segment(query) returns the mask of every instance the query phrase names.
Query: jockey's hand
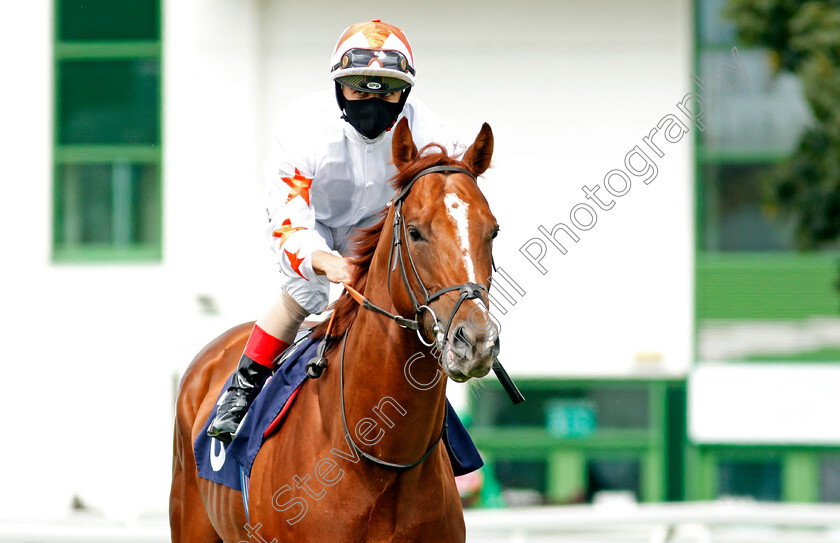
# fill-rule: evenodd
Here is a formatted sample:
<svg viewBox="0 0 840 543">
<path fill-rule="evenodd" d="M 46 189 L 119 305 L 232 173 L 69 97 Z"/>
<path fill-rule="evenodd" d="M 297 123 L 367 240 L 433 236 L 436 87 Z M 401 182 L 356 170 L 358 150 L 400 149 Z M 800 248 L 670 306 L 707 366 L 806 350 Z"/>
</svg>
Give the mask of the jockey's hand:
<svg viewBox="0 0 840 543">
<path fill-rule="evenodd" d="M 313 268 L 317 274 L 326 275 L 329 281 L 335 283 L 350 283 L 353 276 L 353 269 L 347 258 L 338 256 L 322 251 L 316 251 L 312 253 L 312 264 Z"/>
</svg>

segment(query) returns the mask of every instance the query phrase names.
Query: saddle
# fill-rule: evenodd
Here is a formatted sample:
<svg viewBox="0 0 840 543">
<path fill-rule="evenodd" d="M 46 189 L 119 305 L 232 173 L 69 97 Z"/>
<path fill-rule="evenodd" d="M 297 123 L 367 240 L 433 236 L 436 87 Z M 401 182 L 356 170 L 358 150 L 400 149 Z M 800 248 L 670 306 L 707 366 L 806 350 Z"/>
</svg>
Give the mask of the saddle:
<svg viewBox="0 0 840 543">
<path fill-rule="evenodd" d="M 198 475 L 203 478 L 229 487 L 238 491 L 246 491 L 253 463 L 264 441 L 279 429 L 289 412 L 299 391 L 309 378 L 306 367 L 309 362 L 323 354 L 322 340 L 310 336 L 311 329 L 301 332 L 295 342 L 278 359 L 278 368 L 266 382 L 249 409 L 232 442 L 228 445 L 205 434 L 216 414 L 219 403 L 218 399 L 194 444 L 194 450 Z M 455 476 L 472 472 L 483 466 L 483 462 L 468 433 L 452 407 L 447 400 L 446 429 L 443 439 Z M 227 388 L 232 375 L 221 389 L 223 394 Z"/>
</svg>

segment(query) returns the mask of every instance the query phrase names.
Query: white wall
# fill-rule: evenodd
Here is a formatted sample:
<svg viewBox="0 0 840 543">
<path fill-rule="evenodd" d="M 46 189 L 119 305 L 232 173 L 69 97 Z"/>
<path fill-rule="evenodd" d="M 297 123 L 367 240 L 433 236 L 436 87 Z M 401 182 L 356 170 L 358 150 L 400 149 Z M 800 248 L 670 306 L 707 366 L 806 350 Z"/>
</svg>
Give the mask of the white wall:
<svg viewBox="0 0 840 543">
<path fill-rule="evenodd" d="M 164 262 L 144 265 L 54 265 L 50 263 L 51 212 L 52 41 L 50 0 L 18 3 L 15 17 L 0 20 L 0 48 L 10 81 L 0 88 L 2 115 L 0 178 L 6 180 L 6 196 L 0 199 L 0 233 L 5 265 L 0 290 L 4 320 L 3 397 L 7 427 L 27 447 L 22 455 L 7 445 L 0 454 L 8 470 L 0 498 L 0 516 L 32 516 L 35 502 L 50 515 L 64 514 L 73 493 L 112 516 L 166 508 L 171 458 L 172 379 L 203 344 L 230 325 L 256 317 L 273 291 L 273 265 L 264 244 L 261 166 L 274 116 L 286 101 L 306 91 L 328 87 L 328 56 L 340 31 L 349 23 L 377 17 L 404 27 L 418 55 L 418 96 L 432 106 L 469 143 L 485 120 L 496 134 L 496 165 L 481 183 L 502 227 L 495 259 L 527 292 L 517 305 L 502 317 L 502 359 L 512 374 L 601 374 L 624 376 L 639 371 L 634 352 L 662 353 L 652 372 L 685 373 L 691 352 L 692 230 L 690 139 L 670 146 L 652 185 L 637 182 L 564 257 L 550 248 L 543 277 L 518 251 L 538 230 L 568 219 L 569 208 L 584 200 L 581 185 L 598 183 L 685 94 L 689 83 L 691 39 L 688 1 L 649 0 L 641 3 L 532 1 L 515 9 L 478 2 L 428 2 L 417 8 L 368 1 L 322 5 L 261 0 L 182 0 L 164 2 Z M 202 314 L 197 299 L 209 295 L 220 309 L 216 316 Z"/>
</svg>

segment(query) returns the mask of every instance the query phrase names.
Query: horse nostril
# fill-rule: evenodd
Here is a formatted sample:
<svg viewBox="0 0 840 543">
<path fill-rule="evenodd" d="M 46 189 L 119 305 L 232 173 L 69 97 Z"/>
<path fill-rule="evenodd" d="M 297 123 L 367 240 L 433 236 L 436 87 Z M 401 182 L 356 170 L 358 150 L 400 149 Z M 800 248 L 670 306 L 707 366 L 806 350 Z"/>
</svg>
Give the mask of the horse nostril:
<svg viewBox="0 0 840 543">
<path fill-rule="evenodd" d="M 494 358 L 499 355 L 500 349 L 500 341 L 498 335 L 496 335 L 494 341 L 488 341 L 487 345 L 489 348 L 490 356 Z"/>
<path fill-rule="evenodd" d="M 451 347 L 452 351 L 459 356 L 463 356 L 466 355 L 470 347 L 470 342 L 464 327 L 463 323 L 459 323 L 456 327 L 452 334 Z"/>
<path fill-rule="evenodd" d="M 497 330 L 494 325 L 490 331 L 478 331 L 471 327 L 466 323 L 462 322 L 455 326 L 451 333 L 450 346 L 450 350 L 460 358 L 472 357 L 484 358 L 497 356 L 500 350 L 499 343 L 499 336 Z"/>
</svg>

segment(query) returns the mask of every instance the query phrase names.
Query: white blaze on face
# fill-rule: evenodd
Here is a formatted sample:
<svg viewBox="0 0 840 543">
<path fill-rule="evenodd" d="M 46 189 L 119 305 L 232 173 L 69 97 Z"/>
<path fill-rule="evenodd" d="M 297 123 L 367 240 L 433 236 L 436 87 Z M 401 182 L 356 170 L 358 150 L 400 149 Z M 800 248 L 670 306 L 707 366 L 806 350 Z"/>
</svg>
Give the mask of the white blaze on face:
<svg viewBox="0 0 840 543">
<path fill-rule="evenodd" d="M 444 196 L 444 201 L 448 217 L 455 226 L 455 232 L 457 240 L 461 248 L 461 252 L 469 281 L 477 283 L 473 264 L 469 249 L 469 235 L 468 204 L 464 202 L 455 194 L 450 192 Z"/>
</svg>

